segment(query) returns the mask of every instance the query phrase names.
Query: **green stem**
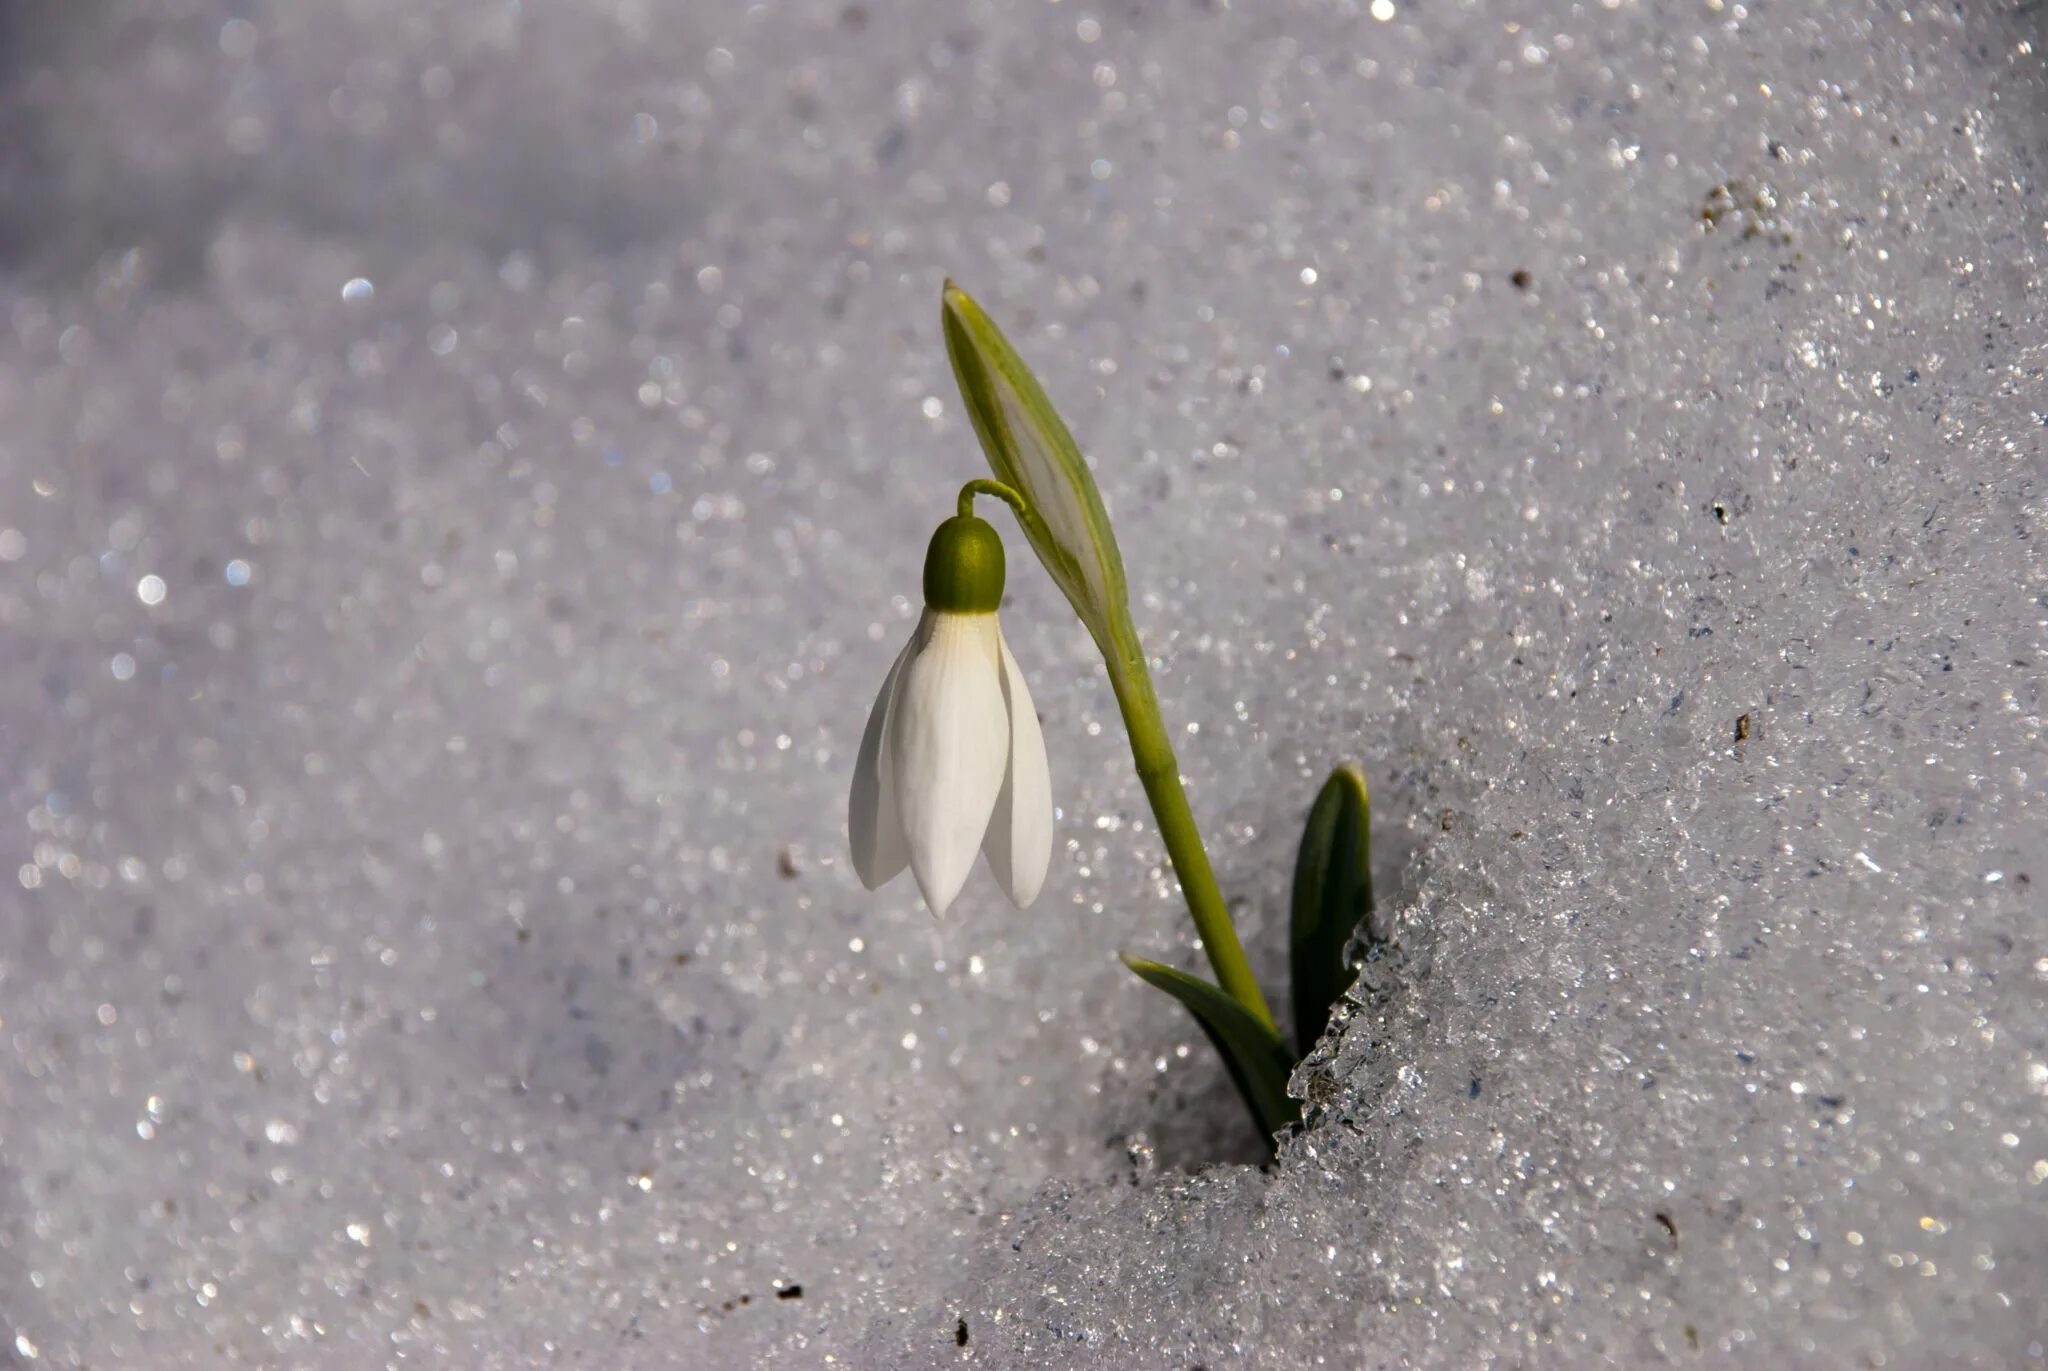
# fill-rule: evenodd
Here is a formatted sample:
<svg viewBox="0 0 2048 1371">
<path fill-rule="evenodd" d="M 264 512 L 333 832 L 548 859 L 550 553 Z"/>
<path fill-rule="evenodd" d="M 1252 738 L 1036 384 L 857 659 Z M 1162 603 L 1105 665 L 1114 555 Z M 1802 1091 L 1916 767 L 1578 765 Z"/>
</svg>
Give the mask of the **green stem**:
<svg viewBox="0 0 2048 1371">
<path fill-rule="evenodd" d="M 963 485 L 958 496 L 956 513 L 963 518 L 971 515 L 973 499 L 978 495 L 986 495 L 1003 500 L 1021 517 L 1025 509 L 1024 500 L 1020 493 L 1011 487 L 993 479 L 977 478 Z"/>
<path fill-rule="evenodd" d="M 1210 865 L 1181 781 L 1177 762 L 1160 711 L 1142 649 L 1125 611 L 1111 630 L 1119 645 L 1114 651 L 1098 637 L 1138 771 L 1192 919 L 1222 990 L 1277 1036 L 1275 1021 L 1254 977 Z M 977 494 L 1003 499 L 1023 521 L 1028 509 L 1020 492 L 999 481 L 980 477 L 963 484 L 958 497 L 958 514 L 968 516 Z"/>
<path fill-rule="evenodd" d="M 1160 711 L 1147 667 L 1133 635 L 1132 645 L 1108 661 L 1110 678 L 1125 724 L 1136 766 L 1189 911 L 1221 988 L 1270 1031 L 1277 1032 L 1273 1017 L 1253 975 L 1211 867 L 1183 787 L 1178 766 Z"/>
</svg>

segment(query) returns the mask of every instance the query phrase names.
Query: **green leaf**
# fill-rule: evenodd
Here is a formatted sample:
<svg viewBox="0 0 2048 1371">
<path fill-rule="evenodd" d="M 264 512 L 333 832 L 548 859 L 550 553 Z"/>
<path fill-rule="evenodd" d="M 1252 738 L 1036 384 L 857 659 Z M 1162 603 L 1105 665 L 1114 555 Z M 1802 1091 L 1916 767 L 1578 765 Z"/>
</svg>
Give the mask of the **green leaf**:
<svg viewBox="0 0 2048 1371">
<path fill-rule="evenodd" d="M 1019 491 L 1028 507 L 1018 518 L 1034 550 L 1106 654 L 1112 654 L 1119 627 L 1128 626 L 1127 588 L 1121 557 L 1099 492 L 1082 453 L 1027 365 L 979 305 L 948 279 L 942 295 L 942 321 L 949 357 L 973 426 L 997 479 Z"/>
<path fill-rule="evenodd" d="M 1125 953 L 1119 954 L 1125 965 L 1145 982 L 1175 997 L 1191 1012 L 1217 1049 L 1259 1129 L 1267 1139 L 1300 1117 L 1298 1104 L 1287 1095 L 1286 1084 L 1293 1063 L 1289 1053 L 1276 1034 L 1214 984 L 1182 971 Z"/>
<path fill-rule="evenodd" d="M 1345 763 L 1332 772 L 1312 807 L 1299 849 L 1292 891 L 1291 946 L 1292 984 L 1297 1042 L 1304 1057 L 1327 1027 L 1330 1009 L 1351 983 L 1351 973 L 1344 963 L 1344 950 L 1357 926 L 1370 915 L 1373 901 L 1370 862 L 1370 806 L 1366 778 L 1356 765 Z"/>
</svg>

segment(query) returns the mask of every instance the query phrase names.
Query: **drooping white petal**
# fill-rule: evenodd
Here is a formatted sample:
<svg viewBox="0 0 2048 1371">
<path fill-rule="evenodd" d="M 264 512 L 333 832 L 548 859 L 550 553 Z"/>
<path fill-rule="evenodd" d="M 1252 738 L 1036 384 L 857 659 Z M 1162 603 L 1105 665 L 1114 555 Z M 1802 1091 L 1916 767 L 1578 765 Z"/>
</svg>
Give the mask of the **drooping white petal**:
<svg viewBox="0 0 2048 1371">
<path fill-rule="evenodd" d="M 909 853 L 898 813 L 892 767 L 888 763 L 887 740 L 896 691 L 906 663 L 918 645 L 919 633 L 914 633 L 890 669 L 877 696 L 861 741 L 850 794 L 848 825 L 853 867 L 866 889 L 874 890 L 901 872 L 908 863 Z"/>
<path fill-rule="evenodd" d="M 1053 831 L 1051 788 L 1043 736 L 1024 677 L 998 631 L 1005 699 L 1010 725 L 1008 765 L 983 845 L 994 877 L 1017 908 L 1028 908 L 1040 892 L 1048 869 Z"/>
<path fill-rule="evenodd" d="M 1001 681 L 1000 639 L 994 614 L 928 613 L 920 627 L 918 649 L 904 665 L 888 730 L 897 806 L 913 872 L 926 902 L 935 915 L 943 914 L 963 885 L 983 840 L 1008 761 L 1008 720 Z"/>
</svg>

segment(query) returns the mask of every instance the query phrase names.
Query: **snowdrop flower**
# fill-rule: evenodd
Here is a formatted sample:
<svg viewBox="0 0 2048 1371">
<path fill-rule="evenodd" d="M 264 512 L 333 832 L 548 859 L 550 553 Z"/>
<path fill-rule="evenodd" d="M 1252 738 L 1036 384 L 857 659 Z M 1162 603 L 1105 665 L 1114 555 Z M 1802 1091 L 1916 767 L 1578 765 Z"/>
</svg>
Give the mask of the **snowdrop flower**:
<svg viewBox="0 0 2048 1371">
<path fill-rule="evenodd" d="M 1040 892 L 1049 864 L 1052 833 L 1050 782 L 1043 737 L 1025 681 L 999 629 L 996 612 L 1004 585 L 1004 548 L 993 526 L 967 513 L 943 522 L 931 540 L 924 569 L 925 613 L 882 685 L 860 745 L 848 808 L 853 867 L 871 891 L 910 866 L 928 908 L 941 916 L 962 889 L 978 850 L 985 853 L 997 882 L 1017 908 L 1029 906 Z"/>
</svg>

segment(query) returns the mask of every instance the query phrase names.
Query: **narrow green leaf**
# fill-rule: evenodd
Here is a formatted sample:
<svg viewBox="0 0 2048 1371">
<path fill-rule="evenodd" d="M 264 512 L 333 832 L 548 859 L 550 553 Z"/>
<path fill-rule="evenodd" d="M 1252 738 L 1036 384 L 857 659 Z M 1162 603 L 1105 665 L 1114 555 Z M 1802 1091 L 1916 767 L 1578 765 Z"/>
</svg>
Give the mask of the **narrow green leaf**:
<svg viewBox="0 0 2048 1371">
<path fill-rule="evenodd" d="M 948 279 L 942 295 L 942 321 L 949 357 L 973 426 L 996 477 L 1020 492 L 1029 508 L 1018 516 L 1029 541 L 1084 623 L 1108 653 L 1116 640 L 1115 627 L 1128 623 L 1127 590 L 1121 556 L 1100 495 L 1082 453 L 1028 366 L 978 304 Z"/>
<path fill-rule="evenodd" d="M 1217 1049 L 1263 1136 L 1268 1139 L 1299 1116 L 1298 1104 L 1287 1095 L 1286 1084 L 1293 1063 L 1279 1037 L 1214 984 L 1185 972 L 1128 954 L 1119 954 L 1125 965 L 1143 980 L 1179 1000 L 1193 1015 Z"/>
<path fill-rule="evenodd" d="M 1344 950 L 1355 929 L 1370 915 L 1373 900 L 1370 861 L 1370 805 L 1366 778 L 1356 765 L 1345 763 L 1332 772 L 1312 807 L 1299 849 L 1292 890 L 1291 969 L 1297 1044 L 1304 1057 L 1326 1028 L 1330 1010 L 1352 978 L 1344 963 Z"/>
</svg>

